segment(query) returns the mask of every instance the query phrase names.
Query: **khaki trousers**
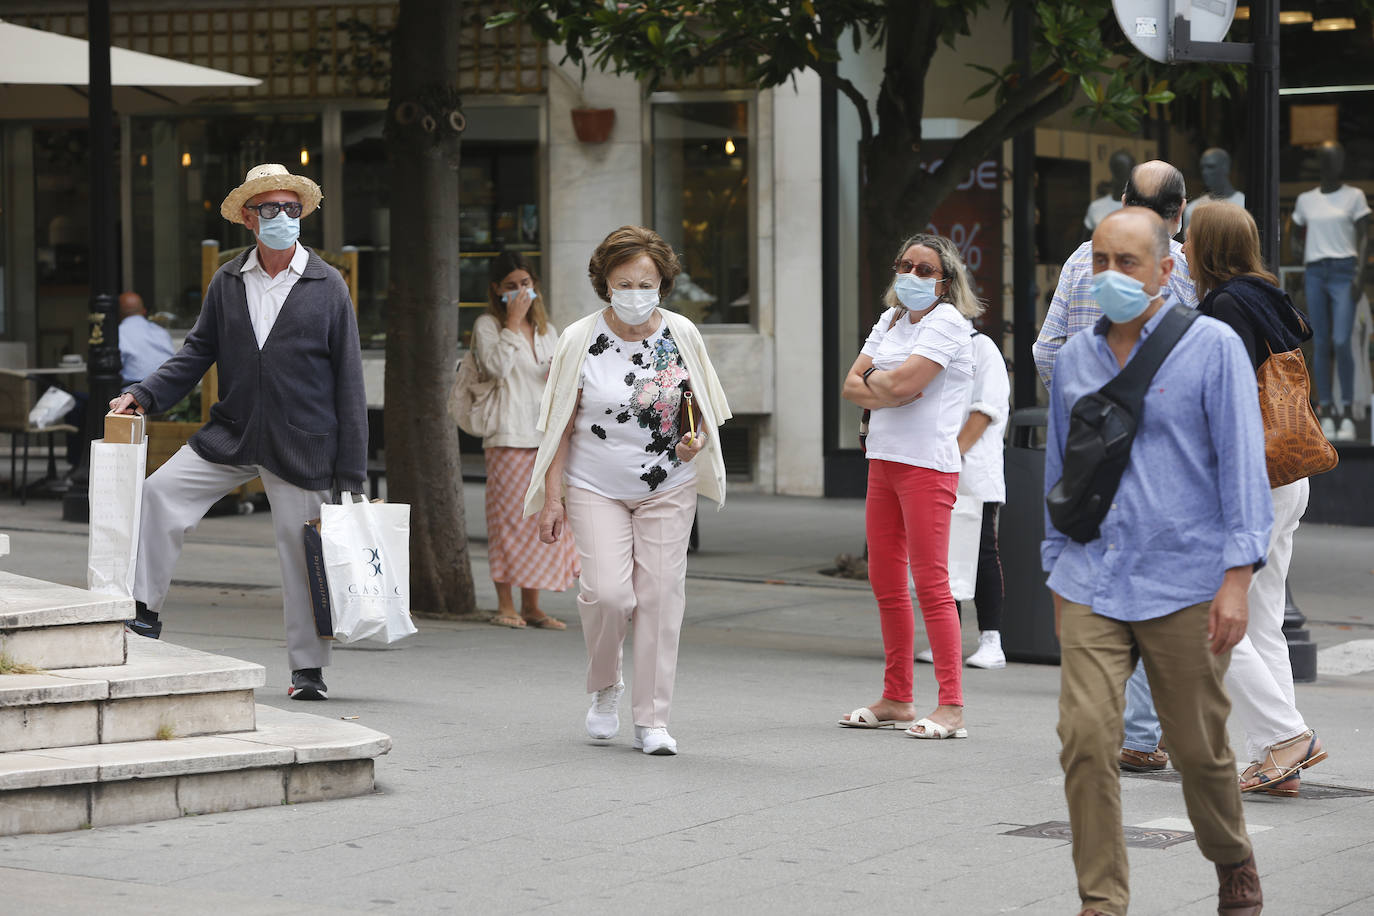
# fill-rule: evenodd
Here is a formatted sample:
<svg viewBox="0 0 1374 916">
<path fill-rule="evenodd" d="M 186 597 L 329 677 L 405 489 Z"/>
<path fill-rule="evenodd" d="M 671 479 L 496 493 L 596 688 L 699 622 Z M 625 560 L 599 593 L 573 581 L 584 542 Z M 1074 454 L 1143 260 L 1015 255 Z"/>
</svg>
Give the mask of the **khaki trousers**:
<svg viewBox="0 0 1374 916">
<path fill-rule="evenodd" d="M 1210 603 L 1198 604 L 1150 621 L 1123 622 L 1095 614 L 1086 606 L 1065 601 L 1061 614 L 1061 682 L 1059 736 L 1072 834 L 1073 855 L 1082 903 L 1112 916 L 1124 916 L 1129 902 L 1128 863 L 1122 828 L 1119 765 L 1125 685 L 1139 656 L 1143 660 L 1169 752 L 1180 774 L 1186 808 L 1204 857 L 1219 865 L 1242 862 L 1251 852 L 1226 724 L 1231 705 L 1222 685 L 1230 655 L 1213 656 L 1206 640 Z"/>
<path fill-rule="evenodd" d="M 148 478 L 144 488 L 135 581 L 134 596 L 155 612 L 162 608 L 187 532 L 192 532 L 214 503 L 246 482 L 261 476 L 270 504 L 282 578 L 283 614 L 291 670 L 324 667 L 329 664 L 331 643 L 318 637 L 308 590 L 303 534 L 304 522 L 319 517 L 321 504 L 333 501 L 328 491 L 310 491 L 294 486 L 262 467 L 215 464 L 202 458 L 186 444 Z"/>
<path fill-rule="evenodd" d="M 567 487 L 566 513 L 581 560 L 578 605 L 588 656 L 586 688 L 589 693 L 619 683 L 622 678 L 622 648 L 630 622 L 634 619 L 632 709 L 635 726 L 667 728 L 672 700 L 681 626 L 685 609 L 686 552 L 696 505 L 696 482 L 633 500 L 614 500 L 579 487 Z"/>
</svg>

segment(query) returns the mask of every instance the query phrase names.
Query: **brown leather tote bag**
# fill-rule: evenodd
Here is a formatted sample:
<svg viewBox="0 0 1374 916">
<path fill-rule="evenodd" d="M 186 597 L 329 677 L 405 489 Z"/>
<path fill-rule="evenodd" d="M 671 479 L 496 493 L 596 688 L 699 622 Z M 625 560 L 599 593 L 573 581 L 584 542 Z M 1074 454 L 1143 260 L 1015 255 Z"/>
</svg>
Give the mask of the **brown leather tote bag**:
<svg viewBox="0 0 1374 916">
<path fill-rule="evenodd" d="M 1257 372 L 1260 405 L 1265 434 L 1266 460 L 1271 489 L 1333 469 L 1338 463 L 1337 451 L 1323 434 L 1309 398 L 1309 378 L 1301 349 L 1274 354 L 1272 350 Z"/>
</svg>

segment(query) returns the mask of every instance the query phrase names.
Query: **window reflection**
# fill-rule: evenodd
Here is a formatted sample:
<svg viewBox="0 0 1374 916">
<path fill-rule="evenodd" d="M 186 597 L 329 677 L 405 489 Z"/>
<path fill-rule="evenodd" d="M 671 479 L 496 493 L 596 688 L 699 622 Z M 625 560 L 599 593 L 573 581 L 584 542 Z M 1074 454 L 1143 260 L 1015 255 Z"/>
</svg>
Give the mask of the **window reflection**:
<svg viewBox="0 0 1374 916">
<path fill-rule="evenodd" d="M 751 249 L 749 194 L 749 103 L 745 101 L 655 102 L 652 117 L 654 227 L 681 256 L 684 269 L 667 304 L 699 323 L 749 323 L 753 317 L 750 255 Z"/>
</svg>

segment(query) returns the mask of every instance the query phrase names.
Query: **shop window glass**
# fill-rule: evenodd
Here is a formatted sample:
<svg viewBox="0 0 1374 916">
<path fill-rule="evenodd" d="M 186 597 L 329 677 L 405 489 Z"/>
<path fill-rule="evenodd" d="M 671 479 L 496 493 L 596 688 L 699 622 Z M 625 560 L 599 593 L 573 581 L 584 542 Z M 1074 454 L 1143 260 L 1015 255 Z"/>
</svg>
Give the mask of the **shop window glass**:
<svg viewBox="0 0 1374 916">
<path fill-rule="evenodd" d="M 655 101 L 652 110 L 653 226 L 680 255 L 684 269 L 667 304 L 699 323 L 747 324 L 753 320 L 752 243 L 750 200 L 750 102 L 730 100 Z"/>
<path fill-rule="evenodd" d="M 460 252 L 460 345 L 468 345 L 473 324 L 487 307 L 488 264 L 503 248 L 522 251 L 542 277 L 540 192 L 538 164 L 540 109 L 534 106 L 470 106 L 465 111 L 468 125 L 463 137 L 460 170 L 460 206 L 455 243 Z M 345 242 L 359 249 L 359 324 L 365 346 L 384 347 L 391 217 L 389 176 L 383 132 L 384 112 L 353 112 L 343 117 Z"/>
<path fill-rule="evenodd" d="M 90 296 L 90 166 L 88 130 L 83 127 L 36 128 L 33 133 L 34 177 L 34 239 L 36 282 L 37 350 L 38 366 L 53 366 L 63 354 L 85 352 L 85 330 Z"/>
<path fill-rule="evenodd" d="M 218 211 L 225 195 L 242 182 L 249 168 L 264 162 L 282 163 L 292 172 L 320 182 L 321 116 L 314 113 L 273 115 L 222 115 L 211 118 L 137 119 L 132 123 L 132 237 L 134 272 L 133 288 L 143 296 L 150 312 L 165 313 L 171 325 L 189 328 L 200 311 L 202 301 L 201 274 L 201 240 L 216 240 L 222 252 L 253 244 L 253 237 L 246 229 L 223 219 Z M 320 212 L 301 222 L 301 241 L 313 248 L 321 246 L 324 231 Z M 334 204 L 334 192 L 326 187 L 326 205 Z"/>
</svg>

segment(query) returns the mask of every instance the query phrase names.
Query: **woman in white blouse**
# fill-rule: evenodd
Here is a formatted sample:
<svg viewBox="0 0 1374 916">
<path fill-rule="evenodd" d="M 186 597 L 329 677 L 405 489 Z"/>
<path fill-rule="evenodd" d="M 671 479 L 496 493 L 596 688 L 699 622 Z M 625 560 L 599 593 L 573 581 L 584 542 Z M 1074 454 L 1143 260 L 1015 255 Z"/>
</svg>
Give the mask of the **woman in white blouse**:
<svg viewBox="0 0 1374 916">
<path fill-rule="evenodd" d="M 548 317 L 533 267 L 521 253 L 504 251 L 490 261 L 488 310 L 473 324 L 472 353 L 484 378 L 499 379 L 496 430 L 483 439 L 486 474 L 485 504 L 490 572 L 497 591 L 498 609 L 492 623 L 515 628 L 567 629 L 563 622 L 542 612 L 539 605 L 539 590 L 566 591 L 576 573 L 576 554 L 569 543 L 542 544 L 536 522 L 523 516 L 522 497 L 532 472 L 541 435 L 536 427 L 540 400 L 557 341 L 557 332 Z M 512 589 L 520 588 L 522 606 L 517 616 Z"/>
<path fill-rule="evenodd" d="M 962 464 L 958 440 L 975 372 L 971 320 L 982 312 L 954 243 L 943 237 L 923 234 L 907 239 L 894 262 L 894 280 L 884 295 L 888 308 L 878 320 L 844 382 L 843 397 L 872 411 L 867 440 L 868 476 L 866 514 L 870 582 L 879 610 L 886 662 L 881 700 L 842 716 L 838 724 L 852 728 L 909 727 L 906 734 L 917 739 L 965 738 L 960 622 L 948 579 L 949 526 Z M 914 616 L 908 584 L 908 569 L 914 582 L 932 652 L 939 693 L 936 709 L 914 722 Z"/>
<path fill-rule="evenodd" d="M 526 515 L 538 513 L 541 538 L 548 543 L 567 543 L 569 525 L 582 563 L 578 604 L 588 655 L 586 690 L 595 695 L 585 721 L 588 734 L 595 739 L 612 739 L 619 730 L 618 703 L 624 688 L 621 667 L 622 647 L 631 619 L 635 623 L 632 701 L 636 747 L 652 755 L 675 755 L 678 744 L 667 731 L 685 600 L 686 554 L 698 493 L 722 503 L 726 474 L 715 428 L 732 416 L 697 328 L 683 316 L 660 308 L 681 269 L 676 255 L 658 234 L 644 227 L 624 226 L 608 235 L 592 256 L 588 273 L 597 296 L 610 305 L 570 325 L 559 340 L 540 410 L 540 428 L 544 433 L 525 502 Z"/>
</svg>

